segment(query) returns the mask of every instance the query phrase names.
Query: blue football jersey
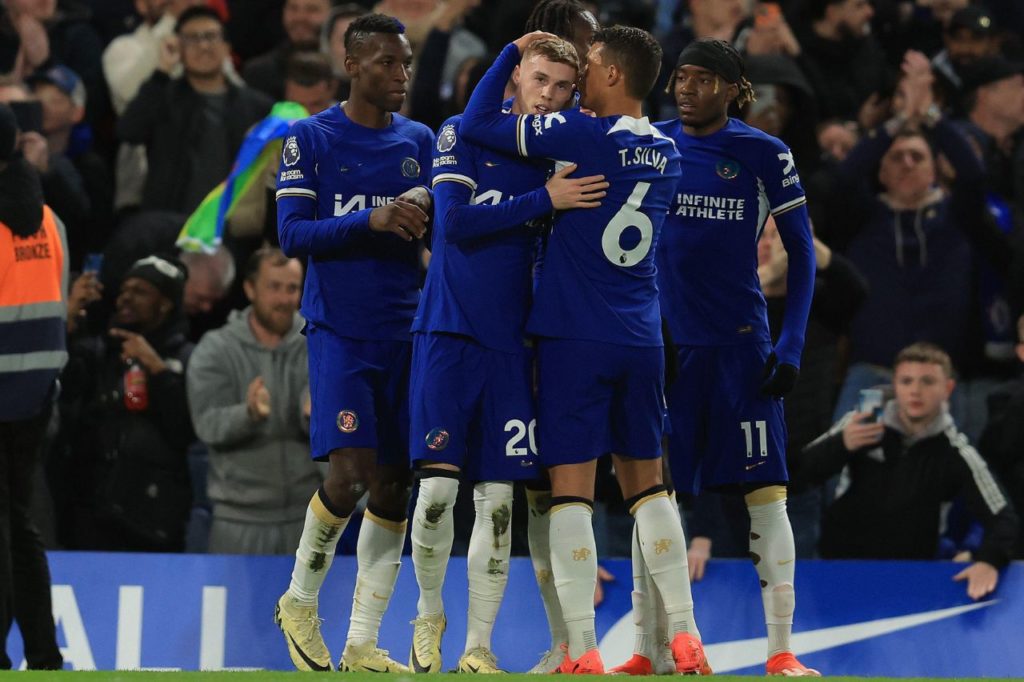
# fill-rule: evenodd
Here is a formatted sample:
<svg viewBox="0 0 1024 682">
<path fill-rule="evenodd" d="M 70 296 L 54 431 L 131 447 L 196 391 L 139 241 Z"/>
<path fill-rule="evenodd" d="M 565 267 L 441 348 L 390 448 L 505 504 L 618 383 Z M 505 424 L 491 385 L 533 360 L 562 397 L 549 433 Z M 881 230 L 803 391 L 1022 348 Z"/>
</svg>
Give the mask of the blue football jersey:
<svg viewBox="0 0 1024 682">
<path fill-rule="evenodd" d="M 524 329 L 532 295 L 533 268 L 538 240 L 537 220 L 551 213 L 553 204 L 544 186 L 551 162 L 526 160 L 507 156 L 466 141 L 459 131 L 461 116 L 452 117 L 441 126 L 433 154 L 433 183 L 435 203 L 435 216 L 430 265 L 412 331 L 436 331 L 463 334 L 492 349 L 511 353 L 523 351 Z"/>
<path fill-rule="evenodd" d="M 682 157 L 682 173 L 662 233 L 657 255 L 658 277 L 663 312 L 675 343 L 682 345 L 723 345 L 770 342 L 766 305 L 757 274 L 757 243 L 769 214 L 777 216 L 805 205 L 805 198 L 791 152 L 783 142 L 733 118 L 720 130 L 703 138 L 686 134 L 679 119 L 657 123 L 659 129 L 674 140 Z"/>
<path fill-rule="evenodd" d="M 504 152 L 577 163 L 576 177 L 602 174 L 610 184 L 599 208 L 568 210 L 557 214 L 548 241 L 527 328 L 531 334 L 547 337 L 598 341 L 633 346 L 660 346 L 662 342 L 654 255 L 660 231 L 680 174 L 679 157 L 673 142 L 653 127 L 646 118 L 619 116 L 595 118 L 574 110 L 544 115 L 505 116 L 499 112 L 504 84 L 519 60 L 518 48 L 508 45 L 478 85 L 463 116 L 462 130 L 471 140 Z"/>
<path fill-rule="evenodd" d="M 369 213 L 415 186 L 428 186 L 433 135 L 428 127 L 393 113 L 391 125 L 379 130 L 352 123 L 340 105 L 295 123 L 285 139 L 278 179 L 278 221 L 281 246 L 288 255 L 307 258 L 307 270 L 301 310 L 305 319 L 345 337 L 370 340 L 409 340 L 410 326 L 418 303 L 421 271 L 417 241 L 408 242 L 393 234 L 372 232 L 369 228 Z"/>
</svg>

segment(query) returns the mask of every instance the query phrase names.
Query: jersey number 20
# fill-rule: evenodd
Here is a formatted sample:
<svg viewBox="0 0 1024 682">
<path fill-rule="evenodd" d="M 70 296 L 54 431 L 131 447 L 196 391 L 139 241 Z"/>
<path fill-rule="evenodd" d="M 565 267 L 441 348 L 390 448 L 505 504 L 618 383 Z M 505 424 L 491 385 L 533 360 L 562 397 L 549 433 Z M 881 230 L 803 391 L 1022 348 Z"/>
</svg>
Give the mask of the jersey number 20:
<svg viewBox="0 0 1024 682">
<path fill-rule="evenodd" d="M 638 182 L 627 200 L 606 226 L 602 235 L 602 248 L 605 256 L 612 263 L 621 267 L 631 267 L 642 261 L 650 251 L 653 237 L 653 225 L 649 217 L 639 210 L 642 203 L 650 187 L 649 182 Z M 632 226 L 640 230 L 640 241 L 630 249 L 623 249 L 620 240 L 624 232 Z"/>
</svg>

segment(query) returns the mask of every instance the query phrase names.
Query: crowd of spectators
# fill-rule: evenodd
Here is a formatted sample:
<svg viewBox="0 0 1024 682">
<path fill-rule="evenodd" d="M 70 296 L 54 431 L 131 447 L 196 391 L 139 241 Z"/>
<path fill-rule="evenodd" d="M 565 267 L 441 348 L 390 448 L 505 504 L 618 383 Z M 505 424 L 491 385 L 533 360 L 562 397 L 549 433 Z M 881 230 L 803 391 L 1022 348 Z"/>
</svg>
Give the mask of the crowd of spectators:
<svg viewBox="0 0 1024 682">
<path fill-rule="evenodd" d="M 373 10 L 399 17 L 418 57 L 405 113 L 433 127 L 462 109 L 475 83 L 504 44 L 520 34 L 537 3 L 533 0 L 387 0 L 341 4 L 332 0 L 0 0 L 0 103 L 11 107 L 20 130 L 17 152 L 39 177 L 45 200 L 66 228 L 72 284 L 68 300 L 68 353 L 36 496 L 49 548 L 280 553 L 293 551 L 307 500 L 323 473 L 307 459 L 309 399 L 298 305 L 302 265 L 277 251 L 271 177 L 256 219 L 227 226 L 224 246 L 212 255 L 177 252 L 173 243 L 186 219 L 230 170 L 245 135 L 281 99 L 296 101 L 314 115 L 347 97 L 343 33 L 354 17 Z M 665 86 L 680 49 L 696 37 L 729 39 L 742 51 L 758 101 L 733 114 L 788 143 L 801 173 L 815 229 L 818 277 L 799 383 L 786 403 L 792 485 L 790 509 L 800 557 L 816 556 L 824 511 L 849 491 L 822 481 L 846 468 L 843 437 L 829 441 L 827 463 L 812 442 L 857 406 L 860 391 L 891 383 L 897 353 L 916 342 L 931 342 L 949 354 L 956 377 L 941 424 L 956 425 L 973 471 L 986 460 L 1016 504 L 1024 502 L 1024 437 L 1021 426 L 1024 317 L 1024 13 L 1018 0 L 802 0 L 607 0 L 578 3 L 574 0 L 541 0 L 548 12 L 574 12 L 576 42 L 583 50 L 594 18 L 601 24 L 627 23 L 649 29 L 661 40 L 667 60 L 646 111 L 658 120 L 678 115 Z M 702 573 L 709 557 L 746 556 L 744 515 L 710 493 L 696 500 L 681 494 L 689 523 L 691 572 Z M 964 522 L 945 524 L 942 537 L 906 545 L 939 557 L 980 551 L 996 563 L 1007 559 L 971 531 L 993 519 L 951 491 Z M 785 306 L 786 253 L 769 225 L 762 243 L 759 271 L 774 329 Z M 614 486 L 605 486 L 603 556 L 629 552 Z M 898 556 L 870 544 L 843 552 L 829 539 L 830 556 Z M 525 516 L 514 519 L 515 552 L 525 553 Z M 473 521 L 471 515 L 455 519 L 463 542 Z M 1024 558 L 1024 538 L 1016 537 L 1013 557 Z"/>
</svg>

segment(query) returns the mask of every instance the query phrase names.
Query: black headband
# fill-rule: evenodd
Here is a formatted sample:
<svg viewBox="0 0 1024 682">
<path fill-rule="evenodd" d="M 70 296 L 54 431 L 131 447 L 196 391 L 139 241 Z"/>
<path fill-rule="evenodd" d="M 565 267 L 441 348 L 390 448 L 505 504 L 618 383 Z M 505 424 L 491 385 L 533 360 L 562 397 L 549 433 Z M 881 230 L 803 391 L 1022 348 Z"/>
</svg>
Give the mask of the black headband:
<svg viewBox="0 0 1024 682">
<path fill-rule="evenodd" d="M 696 66 L 707 69 L 717 74 L 730 83 L 738 83 L 743 76 L 742 67 L 733 60 L 717 41 L 705 40 L 699 40 L 691 43 L 682 50 L 677 61 L 676 68 L 686 65 Z"/>
</svg>

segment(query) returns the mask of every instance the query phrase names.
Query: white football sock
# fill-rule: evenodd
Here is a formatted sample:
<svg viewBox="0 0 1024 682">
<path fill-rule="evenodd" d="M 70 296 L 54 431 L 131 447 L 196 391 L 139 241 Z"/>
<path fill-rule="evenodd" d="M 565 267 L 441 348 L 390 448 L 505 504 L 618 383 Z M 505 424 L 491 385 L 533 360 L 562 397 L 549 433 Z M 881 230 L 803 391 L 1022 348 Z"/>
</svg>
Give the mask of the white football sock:
<svg viewBox="0 0 1024 682">
<path fill-rule="evenodd" d="M 465 652 L 477 647 L 491 648 L 491 636 L 496 618 L 508 581 L 508 572 L 511 549 L 511 518 L 513 498 L 513 485 L 509 482 L 483 482 L 475 485 L 474 490 L 475 521 L 467 554 L 467 565 L 469 592 L 467 628 Z"/>
<path fill-rule="evenodd" d="M 636 523 L 632 535 L 632 550 L 631 554 L 633 583 L 632 602 L 632 612 L 635 629 L 634 653 L 652 660 L 654 633 L 656 620 L 653 608 L 654 596 L 650 591 L 648 578 L 649 574 L 644 563 L 642 554 L 640 550 Z"/>
<path fill-rule="evenodd" d="M 630 509 L 635 519 L 638 532 L 640 550 L 652 578 L 663 600 L 668 624 L 668 634 L 670 638 L 681 632 L 686 632 L 700 639 L 693 613 L 693 603 L 688 573 L 685 540 L 677 511 L 673 511 L 672 505 L 666 493 L 662 492 L 642 498 Z"/>
<path fill-rule="evenodd" d="M 552 651 L 567 641 L 568 636 L 552 574 L 549 539 L 550 539 L 550 510 L 551 492 L 526 489 L 526 494 L 529 510 L 527 532 L 529 550 L 534 572 L 546 614 L 551 636 L 551 647 Z"/>
<path fill-rule="evenodd" d="M 592 507 L 581 503 L 555 505 L 550 514 L 550 552 L 554 580 L 567 630 L 570 659 L 576 660 L 589 650 L 597 648 L 593 599 L 597 578 L 597 561 L 596 546 L 592 524 Z"/>
<path fill-rule="evenodd" d="M 757 490 L 746 497 L 751 524 L 750 543 L 751 557 L 758 575 L 760 583 L 768 636 L 768 657 L 791 649 L 790 642 L 795 604 L 794 580 L 795 574 L 795 547 L 792 530 L 786 509 L 786 489 L 780 485 Z"/>
<path fill-rule="evenodd" d="M 376 645 L 382 618 L 393 593 L 401 563 L 401 555 L 405 540 L 407 523 L 388 520 L 379 517 L 368 510 L 364 513 L 357 544 L 357 562 L 358 566 L 347 644 L 358 645 L 368 643 Z"/>
<path fill-rule="evenodd" d="M 348 518 L 336 516 L 325 507 L 318 490 L 311 499 L 306 512 L 304 524 L 298 547 L 288 592 L 295 600 L 307 606 L 316 604 L 319 591 L 334 558 L 337 544 L 348 522 Z"/>
<path fill-rule="evenodd" d="M 418 613 L 419 617 L 443 614 L 442 590 L 454 538 L 453 509 L 458 495 L 459 479 L 445 476 L 428 476 L 420 480 L 418 497 L 412 518 L 411 540 L 412 544 L 412 559 L 419 588 Z"/>
</svg>

